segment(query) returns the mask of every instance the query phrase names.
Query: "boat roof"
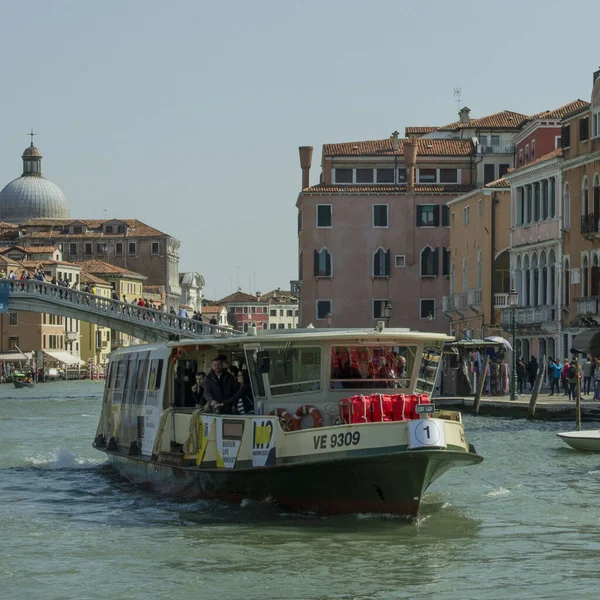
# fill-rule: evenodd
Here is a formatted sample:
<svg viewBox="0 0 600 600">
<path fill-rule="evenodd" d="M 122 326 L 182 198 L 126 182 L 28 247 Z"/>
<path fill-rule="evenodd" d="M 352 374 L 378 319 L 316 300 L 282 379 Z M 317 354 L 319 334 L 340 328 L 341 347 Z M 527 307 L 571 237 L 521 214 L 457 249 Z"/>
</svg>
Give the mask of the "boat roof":
<svg viewBox="0 0 600 600">
<path fill-rule="evenodd" d="M 384 341 L 395 342 L 400 344 L 408 342 L 418 343 L 425 342 L 452 342 L 455 338 L 443 333 L 435 333 L 412 331 L 407 328 L 385 328 L 381 330 L 370 328 L 333 329 L 329 328 L 301 328 L 303 329 L 269 330 L 263 330 L 233 337 L 208 336 L 204 338 L 184 339 L 168 342 L 166 346 L 173 347 L 208 344 L 215 345 L 234 345 L 271 342 L 285 343 L 295 341 L 336 341 L 359 340 L 364 341 L 366 337 L 371 341 Z"/>
</svg>

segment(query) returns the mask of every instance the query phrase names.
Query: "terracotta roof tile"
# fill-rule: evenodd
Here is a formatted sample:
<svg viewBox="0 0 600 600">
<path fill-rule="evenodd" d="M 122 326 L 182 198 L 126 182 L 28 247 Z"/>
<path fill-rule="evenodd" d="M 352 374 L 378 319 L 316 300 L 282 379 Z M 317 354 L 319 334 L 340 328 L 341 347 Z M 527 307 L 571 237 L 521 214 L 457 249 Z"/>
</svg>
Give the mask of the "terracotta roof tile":
<svg viewBox="0 0 600 600">
<path fill-rule="evenodd" d="M 404 143 L 409 140 L 399 139 L 398 149 L 394 151 L 391 138 L 380 140 L 352 142 L 333 144 L 324 144 L 323 149 L 324 156 L 391 156 L 404 154 Z M 470 156 L 474 150 L 471 140 L 453 139 L 429 139 L 417 138 L 417 154 L 421 156 Z"/>
<path fill-rule="evenodd" d="M 103 219 L 105 220 L 91 219 L 32 219 L 25 222 L 22 226 L 26 229 L 29 227 L 42 227 L 49 233 L 53 230 L 54 236 L 58 233 L 64 234 L 68 234 L 68 229 L 71 224 L 83 224 L 89 229 L 96 231 L 89 232 L 106 237 L 123 237 L 124 233 L 118 234 L 102 234 L 102 228 L 104 224 L 111 224 L 117 222 L 126 224 L 128 228 L 128 235 L 140 237 L 149 236 L 164 236 L 166 234 L 136 219 Z M 85 237 L 87 234 L 80 234 L 79 237 Z M 77 237 L 75 234 L 70 237 Z M 135 228 L 135 232 L 131 231 Z"/>
<path fill-rule="evenodd" d="M 437 130 L 440 128 L 433 126 L 413 126 L 405 128 L 405 137 L 414 136 L 418 136 L 423 135 Z"/>
<path fill-rule="evenodd" d="M 551 111 L 544 111 L 537 114 L 532 117 L 532 120 L 543 119 L 562 119 L 569 115 L 582 109 L 590 106 L 589 102 L 579 99 L 578 99 Z"/>
<path fill-rule="evenodd" d="M 201 310 L 202 314 L 216 314 L 221 312 L 225 307 L 222 305 L 204 305 Z"/>
<path fill-rule="evenodd" d="M 459 120 L 439 128 L 440 131 L 451 131 L 463 129 L 517 129 L 530 119 L 530 116 L 506 110 L 480 118 L 470 119 L 469 123 L 463 125 Z"/>
<path fill-rule="evenodd" d="M 486 188 L 492 188 L 496 189 L 501 188 L 510 188 L 510 182 L 503 178 L 500 178 L 500 179 L 493 181 L 489 183 L 484 186 Z"/>
<path fill-rule="evenodd" d="M 260 302 L 257 297 L 243 292 L 239 289 L 238 291 L 217 301 L 220 304 L 225 304 L 231 302 Z"/>
<path fill-rule="evenodd" d="M 73 263 L 80 266 L 84 270 L 95 275 L 102 274 L 106 275 L 129 276 L 146 279 L 144 275 L 104 262 L 104 261 L 92 259 L 88 261 L 77 261 Z"/>
<path fill-rule="evenodd" d="M 509 171 L 509 175 L 514 173 L 519 172 L 530 167 L 549 160 L 556 158 L 561 158 L 563 155 L 563 148 L 558 148 L 549 153 L 544 155 L 517 168 L 511 169 Z"/>
<path fill-rule="evenodd" d="M 407 194 L 407 185 L 387 185 L 383 184 L 362 185 L 358 184 L 336 185 L 320 184 L 304 189 L 302 193 L 354 193 L 367 194 L 386 193 Z M 468 192 L 473 189 L 473 186 L 467 185 L 437 184 L 415 184 L 415 193 L 451 193 L 456 194 Z"/>
</svg>

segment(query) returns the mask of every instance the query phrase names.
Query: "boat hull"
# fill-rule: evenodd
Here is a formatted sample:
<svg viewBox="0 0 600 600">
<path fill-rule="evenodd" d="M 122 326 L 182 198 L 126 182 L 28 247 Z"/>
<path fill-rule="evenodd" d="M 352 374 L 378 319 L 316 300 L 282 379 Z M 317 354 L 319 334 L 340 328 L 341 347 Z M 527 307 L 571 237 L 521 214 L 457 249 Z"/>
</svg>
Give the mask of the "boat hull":
<svg viewBox="0 0 600 600">
<path fill-rule="evenodd" d="M 581 431 L 575 432 L 557 433 L 558 438 L 559 437 L 567 444 L 575 450 L 600 453 L 600 431 Z"/>
<path fill-rule="evenodd" d="M 147 459 L 109 452 L 109 458 L 117 471 L 135 483 L 142 484 L 159 493 L 186 499 L 215 499 L 237 502 L 246 499 L 268 501 L 287 509 L 316 512 L 322 514 L 367 513 L 388 513 L 413 518 L 417 516 L 422 495 L 432 481 L 454 466 L 474 464 L 483 460 L 478 454 L 428 449 L 415 451 L 402 451 L 385 455 L 348 458 L 327 461 L 242 469 L 207 469 L 169 465 Z"/>
<path fill-rule="evenodd" d="M 14 386 L 16 389 L 27 388 L 32 388 L 34 387 L 34 383 L 28 382 L 24 382 L 17 380 L 13 380 Z"/>
</svg>

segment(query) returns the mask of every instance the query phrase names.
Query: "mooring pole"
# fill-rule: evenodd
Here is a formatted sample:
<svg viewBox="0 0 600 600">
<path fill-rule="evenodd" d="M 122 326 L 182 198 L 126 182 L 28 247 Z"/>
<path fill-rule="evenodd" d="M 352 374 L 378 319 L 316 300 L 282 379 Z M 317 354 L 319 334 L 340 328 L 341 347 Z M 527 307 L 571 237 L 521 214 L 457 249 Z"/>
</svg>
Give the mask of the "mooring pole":
<svg viewBox="0 0 600 600">
<path fill-rule="evenodd" d="M 473 407 L 472 414 L 478 414 L 480 405 L 481 398 L 485 382 L 487 370 L 489 363 L 489 355 L 486 355 L 482 370 L 480 371 L 476 391 Z"/>
</svg>

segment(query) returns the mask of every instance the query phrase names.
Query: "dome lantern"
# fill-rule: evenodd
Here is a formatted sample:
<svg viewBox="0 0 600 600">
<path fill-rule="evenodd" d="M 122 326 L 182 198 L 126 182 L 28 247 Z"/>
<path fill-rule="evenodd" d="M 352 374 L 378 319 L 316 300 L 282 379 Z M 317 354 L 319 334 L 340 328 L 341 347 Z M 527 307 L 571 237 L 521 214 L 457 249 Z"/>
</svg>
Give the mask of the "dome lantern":
<svg viewBox="0 0 600 600">
<path fill-rule="evenodd" d="M 23 162 L 23 171 L 22 176 L 34 176 L 41 177 L 41 162 L 42 156 L 39 150 L 33 145 L 33 136 L 36 135 L 31 128 L 31 132 L 27 135 L 31 135 L 31 142 L 29 147 L 25 149 L 22 156 Z"/>
</svg>

